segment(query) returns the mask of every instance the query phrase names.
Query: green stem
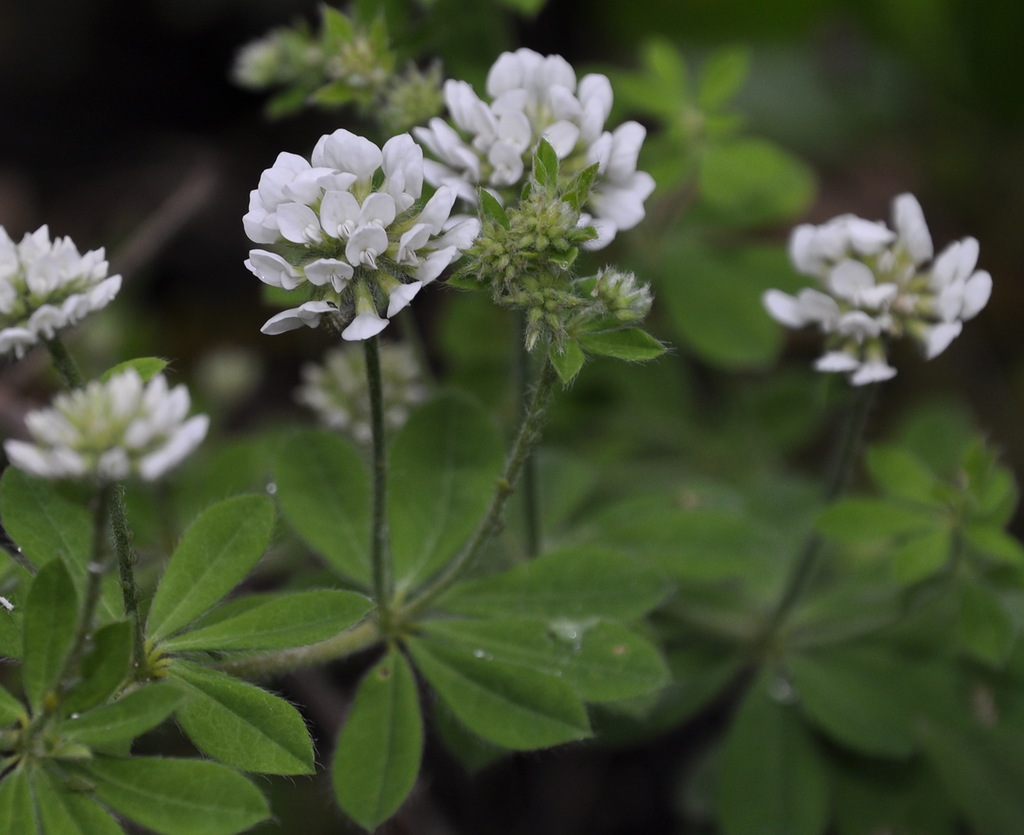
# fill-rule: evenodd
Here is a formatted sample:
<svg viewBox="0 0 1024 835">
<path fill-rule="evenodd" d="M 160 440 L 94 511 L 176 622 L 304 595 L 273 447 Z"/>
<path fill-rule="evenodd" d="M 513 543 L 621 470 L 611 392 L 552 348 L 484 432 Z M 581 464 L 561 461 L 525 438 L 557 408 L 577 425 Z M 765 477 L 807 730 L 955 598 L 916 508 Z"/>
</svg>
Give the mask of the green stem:
<svg viewBox="0 0 1024 835">
<path fill-rule="evenodd" d="M 865 431 L 869 414 L 876 395 L 877 385 L 873 383 L 857 389 L 854 401 L 847 416 L 840 441 L 834 452 L 824 494 L 825 503 L 832 503 L 844 492 L 851 475 Z M 817 571 L 823 547 L 823 539 L 815 532 L 809 535 L 796 561 L 785 586 L 762 632 L 762 645 L 770 645 L 782 625 L 805 591 L 810 580 Z"/>
<path fill-rule="evenodd" d="M 434 581 L 428 585 L 407 604 L 402 613 L 403 617 L 407 617 L 419 611 L 453 585 L 477 556 L 480 550 L 501 527 L 508 500 L 514 490 L 532 451 L 540 439 L 549 403 L 558 377 L 553 365 L 546 360 L 533 391 L 514 442 L 506 459 L 504 470 L 496 485 L 489 508 L 465 546 Z"/>
<path fill-rule="evenodd" d="M 350 630 L 319 643 L 225 662 L 216 666 L 220 670 L 244 678 L 254 678 L 267 677 L 329 662 L 355 653 L 379 642 L 383 637 L 380 625 L 374 620 L 367 620 Z"/>
<path fill-rule="evenodd" d="M 84 384 L 84 380 L 72 356 L 58 336 L 53 337 L 45 342 L 56 368 L 66 388 L 70 390 L 81 388 Z"/>
<path fill-rule="evenodd" d="M 524 542 L 526 555 L 531 558 L 540 552 L 539 489 L 535 457 L 528 454 L 523 466 L 522 487 L 524 525 Z M 521 419 L 525 418 L 530 408 L 530 396 L 532 380 L 530 354 L 526 347 L 525 338 L 526 316 L 524 312 L 521 318 L 524 339 L 519 343 L 518 358 L 518 384 L 521 409 Z"/>
<path fill-rule="evenodd" d="M 393 578 L 390 560 L 386 511 L 387 493 L 386 444 L 381 371 L 378 338 L 374 336 L 364 341 L 371 416 L 373 493 L 372 498 L 371 564 L 374 595 L 386 624 L 388 610 L 391 600 Z"/>
</svg>

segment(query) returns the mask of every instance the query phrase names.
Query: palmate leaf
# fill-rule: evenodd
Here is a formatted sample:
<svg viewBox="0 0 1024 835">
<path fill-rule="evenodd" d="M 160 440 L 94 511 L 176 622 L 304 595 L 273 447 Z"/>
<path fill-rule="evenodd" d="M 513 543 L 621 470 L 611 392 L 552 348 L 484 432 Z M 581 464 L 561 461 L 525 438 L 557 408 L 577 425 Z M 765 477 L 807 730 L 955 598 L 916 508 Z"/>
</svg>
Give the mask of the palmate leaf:
<svg viewBox="0 0 1024 835">
<path fill-rule="evenodd" d="M 423 637 L 411 639 L 408 646 L 417 667 L 454 715 L 471 731 L 503 747 L 514 750 L 529 750 L 548 747 L 590 736 L 590 727 L 584 706 L 569 684 L 555 676 L 487 657 L 466 648 Z"/>
<path fill-rule="evenodd" d="M 108 812 L 86 794 L 66 789 L 62 781 L 43 768 L 34 772 L 33 787 L 37 811 L 44 835 L 123 835 L 124 831 Z M 18 830 L 1 830 L 12 833 Z"/>
<path fill-rule="evenodd" d="M 410 587 L 425 579 L 452 557 L 468 538 L 490 503 L 494 484 L 502 467 L 502 446 L 499 433 L 480 406 L 468 398 L 448 395 L 437 398 L 416 411 L 396 438 L 390 454 L 390 505 L 389 522 L 396 583 L 401 587 Z"/>
<path fill-rule="evenodd" d="M 131 740 L 157 726 L 172 713 L 186 696 L 182 691 L 170 684 L 154 684 L 132 692 L 112 703 L 83 713 L 67 720 L 62 727 L 64 734 L 70 739 L 89 746 L 103 745 Z"/>
<path fill-rule="evenodd" d="M 266 496 L 244 495 L 228 499 L 210 507 L 197 518 L 184 534 L 170 561 L 156 592 L 150 612 L 147 630 L 149 639 L 155 642 L 173 634 L 207 611 L 234 588 L 249 572 L 261 557 L 269 544 L 274 518 L 273 504 Z"/>
<path fill-rule="evenodd" d="M 23 768 L 17 768 L 0 781 L 0 832 L 34 835 L 37 831 L 32 801 L 32 789 L 28 772 Z"/>
<path fill-rule="evenodd" d="M 147 757 L 118 758 L 100 756 L 81 765 L 87 779 L 96 783 L 95 795 L 102 802 L 128 818 L 162 835 L 233 835 L 270 817 L 267 802 L 259 790 L 240 774 L 224 765 L 208 761 Z"/>
<path fill-rule="evenodd" d="M 188 691 L 189 700 L 177 710 L 177 720 L 195 745 L 213 758 L 247 771 L 272 774 L 308 774 L 314 771 L 312 743 L 302 717 L 292 705 L 269 692 L 225 674 L 183 661 L 175 661 L 169 674 Z"/>
<path fill-rule="evenodd" d="M 22 670 L 22 682 L 30 704 L 37 713 L 42 710 L 45 694 L 56 686 L 75 637 L 78 619 L 78 596 L 65 564 L 59 560 L 52 560 L 39 570 L 30 587 L 25 605 L 24 634 L 24 660 Z"/>
<path fill-rule="evenodd" d="M 550 362 L 558 374 L 560 380 L 564 386 L 569 386 L 582 369 L 585 362 L 585 355 L 578 341 L 573 340 L 566 343 L 560 351 L 554 344 L 550 349 L 548 357 Z"/>
<path fill-rule="evenodd" d="M 248 595 L 228 602 L 212 612 L 192 629 L 162 642 L 161 646 L 165 651 L 212 650 L 219 651 L 280 649 L 308 645 L 333 637 L 363 618 L 372 609 L 372 602 L 363 595 L 351 591 L 322 589 L 293 593 Z"/>
<path fill-rule="evenodd" d="M 26 714 L 25 706 L 5 689 L 0 686 L 0 727 L 8 725 L 16 721 Z"/>
<path fill-rule="evenodd" d="M 83 658 L 79 670 L 80 680 L 64 700 L 62 707 L 63 713 L 83 712 L 105 701 L 126 680 L 131 668 L 134 639 L 134 624 L 128 620 L 120 620 L 100 628 L 93 635 L 91 652 Z"/>
<path fill-rule="evenodd" d="M 636 328 L 629 328 L 620 330 L 598 333 L 585 333 L 580 336 L 579 343 L 585 352 L 599 356 L 605 356 L 630 362 L 644 362 L 665 354 L 666 348 L 662 343 L 642 329 Z"/>
<path fill-rule="evenodd" d="M 369 583 L 370 484 L 368 474 L 358 453 L 343 439 L 327 431 L 309 430 L 294 434 L 282 444 L 274 469 L 278 500 L 286 519 L 303 540 L 341 574 L 357 582 Z"/>
<path fill-rule="evenodd" d="M 342 730 L 332 769 L 333 786 L 339 805 L 352 819 L 368 830 L 374 830 L 397 810 L 412 788 L 419 769 L 423 746 L 423 726 L 414 676 L 408 663 L 400 652 L 393 650 L 367 673 L 360 682 L 351 711 Z"/>
</svg>

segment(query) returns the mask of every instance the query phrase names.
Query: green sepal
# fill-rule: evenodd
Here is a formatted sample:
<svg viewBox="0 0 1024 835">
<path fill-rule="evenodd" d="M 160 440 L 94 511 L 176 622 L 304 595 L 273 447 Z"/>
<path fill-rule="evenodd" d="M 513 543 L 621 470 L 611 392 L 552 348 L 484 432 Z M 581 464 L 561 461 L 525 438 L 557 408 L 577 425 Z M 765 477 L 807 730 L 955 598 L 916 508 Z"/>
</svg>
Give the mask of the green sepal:
<svg viewBox="0 0 1024 835">
<path fill-rule="evenodd" d="M 96 781 L 95 795 L 102 802 L 132 820 L 162 835 L 233 835 L 269 818 L 269 810 L 266 799 L 256 787 L 236 771 L 218 763 L 200 760 L 151 757 L 114 758 L 102 756 L 82 765 L 83 772 Z"/>
<path fill-rule="evenodd" d="M 480 188 L 478 192 L 481 216 L 484 221 L 490 221 L 496 223 L 506 230 L 510 229 L 510 220 L 505 209 L 493 193 L 486 189 Z"/>
<path fill-rule="evenodd" d="M 416 409 L 394 440 L 389 456 L 390 490 L 389 524 L 395 581 L 398 588 L 411 588 L 432 575 L 456 554 L 470 536 L 489 506 L 495 482 L 502 469 L 503 453 L 500 434 L 484 410 L 472 400 L 461 396 L 444 395 Z"/>
<path fill-rule="evenodd" d="M 342 810 L 361 826 L 372 831 L 394 814 L 412 789 L 419 770 L 423 747 L 423 726 L 415 679 L 409 664 L 400 652 L 393 650 L 364 675 L 360 682 L 349 714 L 342 729 L 332 769 L 332 778 L 335 795 Z"/>
<path fill-rule="evenodd" d="M 202 513 L 186 531 L 174 552 L 158 586 L 149 615 L 147 633 L 149 640 L 156 642 L 177 632 L 211 608 L 243 579 L 257 563 L 269 545 L 275 515 L 272 502 L 265 496 L 252 494 L 233 497 L 213 505 Z"/>
<path fill-rule="evenodd" d="M 619 623 L 594 620 L 561 620 L 549 621 L 514 619 L 465 620 L 460 619 L 440 619 L 422 623 L 423 633 L 438 641 L 458 646 L 473 655 L 523 667 L 561 678 L 571 686 L 580 698 L 588 702 L 613 701 L 647 695 L 666 685 L 669 680 L 668 670 L 657 648 L 634 632 Z"/>
<path fill-rule="evenodd" d="M 441 607 L 451 612 L 488 617 L 503 616 L 513 618 L 573 619 L 600 618 L 626 620 L 641 617 L 657 605 L 669 591 L 662 574 L 626 556 L 596 547 L 582 546 L 548 553 L 494 576 L 464 582 L 452 588 L 442 600 Z"/>
<path fill-rule="evenodd" d="M 214 610 L 192 629 L 160 643 L 165 651 L 177 652 L 198 650 L 217 651 L 282 649 L 313 644 L 339 634 L 363 618 L 372 609 L 372 602 L 361 594 L 343 590 L 313 590 L 304 592 L 273 594 L 253 594 L 230 601 Z"/>
<path fill-rule="evenodd" d="M 582 333 L 579 338 L 580 345 L 587 353 L 599 356 L 605 356 L 630 362 L 644 362 L 658 357 L 666 352 L 666 347 L 659 341 L 644 330 L 636 328 L 623 329 L 597 333 Z"/>
<path fill-rule="evenodd" d="M 177 718 L 183 730 L 200 750 L 217 760 L 245 771 L 286 775 L 311 774 L 314 770 L 312 743 L 301 715 L 291 704 L 269 692 L 228 675 L 184 661 L 174 661 L 169 674 L 187 690 L 191 699 L 178 709 Z"/>
<path fill-rule="evenodd" d="M 128 676 L 131 668 L 135 631 L 133 622 L 129 620 L 119 620 L 104 626 L 94 632 L 91 651 L 82 660 L 79 671 L 80 680 L 66 698 L 62 706 L 64 713 L 83 712 L 103 702 L 115 692 Z"/>
<path fill-rule="evenodd" d="M 802 721 L 794 705 L 781 702 L 771 694 L 770 672 L 764 674 L 746 694 L 726 737 L 717 784 L 716 807 L 724 835 L 820 835 L 825 829 L 828 819 L 828 792 L 824 766 L 814 739 Z"/>
<path fill-rule="evenodd" d="M 126 695 L 113 703 L 68 718 L 61 728 L 67 738 L 82 744 L 92 746 L 102 746 L 133 739 L 154 728 L 166 719 L 185 698 L 184 693 L 173 685 L 162 683 L 147 685 Z"/>
<path fill-rule="evenodd" d="M 158 357 L 142 357 L 128 360 L 114 365 L 101 375 L 100 380 L 106 382 L 116 375 L 129 370 L 134 370 L 144 382 L 148 382 L 168 366 L 169 361 Z"/>
<path fill-rule="evenodd" d="M 29 774 L 25 768 L 20 767 L 4 777 L 0 784 L 0 832 L 22 835 L 35 835 L 38 831 L 33 807 L 32 788 Z"/>
<path fill-rule="evenodd" d="M 575 211 L 580 212 L 590 196 L 590 191 L 597 174 L 599 165 L 595 163 L 577 172 L 568 183 L 563 192 L 563 199 L 570 204 Z"/>
<path fill-rule="evenodd" d="M 585 361 L 585 355 L 578 341 L 570 340 L 560 349 L 553 344 L 549 350 L 548 357 L 564 386 L 569 386 L 582 369 Z"/>
<path fill-rule="evenodd" d="M 323 430 L 307 430 L 293 434 L 281 446 L 274 469 L 277 497 L 284 515 L 290 525 L 309 546 L 323 557 L 337 572 L 364 585 L 369 582 L 370 480 L 360 454 L 342 438 Z"/>
<path fill-rule="evenodd" d="M 464 647 L 447 644 L 425 637 L 418 637 L 409 641 L 408 646 L 417 667 L 455 716 L 471 731 L 503 747 L 514 750 L 538 749 L 588 737 L 591 732 L 584 706 L 571 687 L 559 678 L 513 664 L 483 657 Z"/>
<path fill-rule="evenodd" d="M 556 189 L 558 185 L 559 161 L 556 153 L 548 141 L 542 138 L 538 144 L 533 157 L 533 176 L 541 186 Z"/>
<path fill-rule="evenodd" d="M 43 712 L 45 695 L 55 689 L 74 641 L 78 625 L 78 596 L 65 564 L 59 560 L 51 560 L 38 571 L 29 589 L 25 605 L 24 624 L 24 659 L 22 669 L 22 681 L 29 703 L 36 713 Z"/>
<path fill-rule="evenodd" d="M 111 815 L 85 793 L 69 788 L 66 781 L 61 780 L 46 769 L 39 769 L 34 773 L 33 786 L 39 818 L 45 835 L 124 835 L 124 831 Z"/>
</svg>

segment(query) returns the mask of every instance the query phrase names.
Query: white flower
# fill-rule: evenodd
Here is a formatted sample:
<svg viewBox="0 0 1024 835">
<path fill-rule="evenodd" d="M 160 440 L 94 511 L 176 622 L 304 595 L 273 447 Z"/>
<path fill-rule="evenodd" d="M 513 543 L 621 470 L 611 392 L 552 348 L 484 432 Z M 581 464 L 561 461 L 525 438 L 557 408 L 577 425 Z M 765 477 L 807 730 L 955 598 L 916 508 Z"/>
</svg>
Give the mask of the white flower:
<svg viewBox="0 0 1024 835">
<path fill-rule="evenodd" d="M 121 275 L 107 276 L 108 264 L 101 249 L 80 254 L 69 237 L 50 240 L 48 226 L 43 226 L 34 233 L 26 234 L 18 244 L 14 243 L 4 228 L 0 226 L 0 355 L 12 354 L 18 358 L 40 341 L 53 339 L 59 331 L 76 324 L 92 312 L 102 309 L 117 295 L 121 285 Z"/>
<path fill-rule="evenodd" d="M 818 370 L 848 372 L 851 384 L 860 385 L 889 379 L 897 373 L 886 361 L 886 343 L 907 333 L 918 341 L 928 360 L 943 352 L 962 331 L 962 322 L 974 317 L 988 303 L 993 283 L 987 271 L 976 270 L 979 247 L 975 238 L 966 238 L 949 246 L 932 261 L 934 248 L 921 208 L 915 196 L 903 193 L 893 200 L 893 228 L 846 214 L 818 226 L 803 224 L 794 229 L 789 240 L 789 253 L 796 270 L 819 279 L 821 290 L 806 288 L 795 297 L 774 289 L 766 292 L 762 299 L 768 314 L 781 323 L 794 328 L 816 323 L 828 336 L 826 353 L 814 364 Z"/>
<path fill-rule="evenodd" d="M 424 285 L 433 281 L 472 243 L 480 229 L 475 218 L 452 223 L 450 215 L 457 194 L 442 185 L 427 202 L 421 203 L 424 174 L 423 151 L 407 133 L 392 138 L 382 147 L 341 128 L 317 141 L 309 161 L 295 154 L 281 153 L 271 168 L 263 172 L 258 188 L 252 191 L 243 226 L 252 241 L 264 244 L 283 244 L 281 253 L 252 249 L 245 265 L 264 283 L 287 290 L 304 289 L 311 295 L 306 302 L 273 316 L 263 325 L 263 333 L 276 334 L 304 326 L 317 327 L 327 320 L 340 327 L 343 339 L 362 340 L 378 334 L 387 324 L 388 318 L 406 306 Z"/>
<path fill-rule="evenodd" d="M 314 411 L 321 423 L 331 429 L 349 434 L 359 443 L 368 444 L 372 438 L 364 352 L 351 346 L 329 350 L 326 354 L 322 365 L 308 364 L 302 368 L 303 385 L 296 391 L 296 400 Z M 380 358 L 385 424 L 389 430 L 396 430 L 403 425 L 412 407 L 424 400 L 427 392 L 421 381 L 421 370 L 409 347 L 385 342 L 380 345 Z"/>
<path fill-rule="evenodd" d="M 206 436 L 209 418 L 204 414 L 185 419 L 191 403 L 188 393 L 183 384 L 170 389 L 164 376 L 158 374 L 146 384 L 135 370 L 130 369 L 102 381 L 91 381 L 86 387 L 55 396 L 52 407 L 27 414 L 26 424 L 33 441 L 8 440 L 3 445 L 12 464 L 38 477 L 50 479 L 80 479 L 109 484 L 136 475 L 149 482 L 158 479 L 188 456 Z"/>
<path fill-rule="evenodd" d="M 637 171 L 637 159 L 647 131 L 637 122 L 627 122 L 610 132 L 605 130 L 605 122 L 611 110 L 612 92 L 608 78 L 594 73 L 577 82 L 575 70 L 560 56 L 544 56 L 526 48 L 501 54 L 487 75 L 486 90 L 492 102 L 482 101 L 468 83 L 449 80 L 444 86 L 444 96 L 453 126 L 438 117 L 412 132 L 436 160 L 426 160 L 423 173 L 434 186 L 446 186 L 467 203 L 475 204 L 480 185 L 498 191 L 523 184 L 529 158 L 542 138 L 549 142 L 559 159 L 569 161 L 569 170 L 596 163 L 599 167 L 582 222 L 595 228 L 599 236 L 584 245 L 589 249 L 599 249 L 611 241 L 619 230 L 631 229 L 645 217 L 644 203 L 656 186 L 649 173 Z"/>
</svg>

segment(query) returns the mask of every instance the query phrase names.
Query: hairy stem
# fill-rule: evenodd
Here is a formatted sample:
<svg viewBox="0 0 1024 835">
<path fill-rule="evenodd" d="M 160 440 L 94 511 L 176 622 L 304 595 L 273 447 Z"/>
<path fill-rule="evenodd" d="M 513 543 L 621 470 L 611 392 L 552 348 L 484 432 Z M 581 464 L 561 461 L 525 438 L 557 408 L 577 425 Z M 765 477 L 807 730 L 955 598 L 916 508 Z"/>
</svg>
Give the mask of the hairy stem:
<svg viewBox="0 0 1024 835">
<path fill-rule="evenodd" d="M 535 458 L 528 454 L 523 466 L 522 485 L 525 553 L 531 558 L 536 556 L 540 550 L 539 491 Z M 518 353 L 518 384 L 522 418 L 524 419 L 530 408 L 531 372 L 530 352 L 526 348 L 525 337 L 526 317 L 524 312 L 520 319 L 524 333 L 524 340 L 520 342 Z"/>
<path fill-rule="evenodd" d="M 391 598 L 393 580 L 390 559 L 386 513 L 387 491 L 386 444 L 381 370 L 378 338 L 374 336 L 364 341 L 371 416 L 372 442 L 372 471 L 373 481 L 371 549 L 370 553 L 374 596 L 385 620 Z"/>
<path fill-rule="evenodd" d="M 80 388 L 84 385 L 84 380 L 78 368 L 76 363 L 64 344 L 57 335 L 45 342 L 55 367 L 65 386 L 69 390 Z"/>
<path fill-rule="evenodd" d="M 850 478 L 865 431 L 869 414 L 876 394 L 877 384 L 870 384 L 857 389 L 854 400 L 847 415 L 841 436 L 833 454 L 824 494 L 826 504 L 836 500 L 844 491 Z M 806 589 L 808 583 L 816 571 L 822 552 L 823 540 L 819 534 L 812 532 L 808 537 L 796 561 L 785 586 L 763 630 L 763 644 L 770 643 Z"/>
<path fill-rule="evenodd" d="M 533 449 L 539 441 L 557 376 L 557 372 L 549 361 L 545 361 L 540 375 L 534 387 L 514 442 L 507 457 L 503 473 L 498 480 L 488 509 L 468 542 L 436 579 L 416 595 L 403 610 L 403 615 L 408 616 L 420 610 L 453 585 L 477 556 L 482 548 L 501 527 L 508 500 L 515 488 Z"/>
</svg>

